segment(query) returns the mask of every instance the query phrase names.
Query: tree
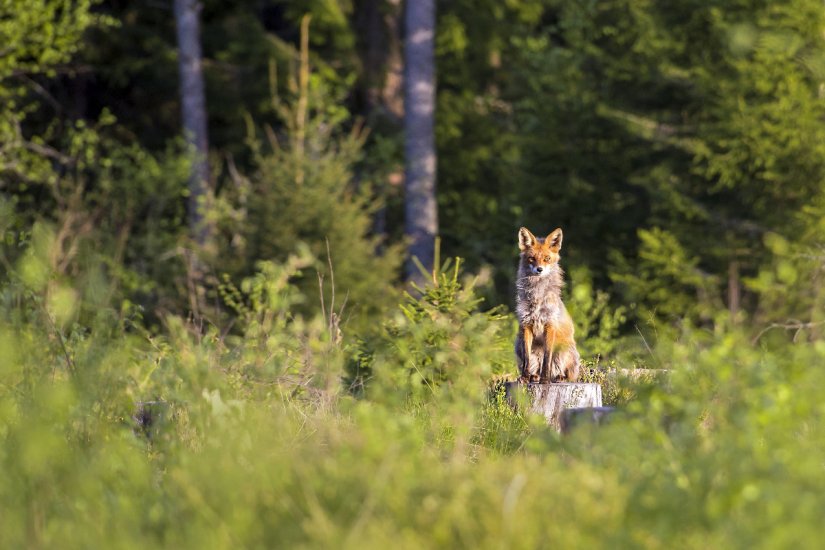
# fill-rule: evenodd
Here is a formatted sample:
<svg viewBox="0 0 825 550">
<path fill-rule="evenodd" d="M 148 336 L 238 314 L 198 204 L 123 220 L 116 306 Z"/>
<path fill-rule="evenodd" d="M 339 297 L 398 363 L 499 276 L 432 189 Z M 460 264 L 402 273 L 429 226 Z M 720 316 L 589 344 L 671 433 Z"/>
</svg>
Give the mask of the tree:
<svg viewBox="0 0 825 550">
<path fill-rule="evenodd" d="M 238 178 L 238 203 L 243 205 L 237 242 L 232 243 L 232 252 L 237 259 L 239 251 L 246 251 L 245 265 L 238 266 L 248 268 L 262 259 L 286 260 L 290 255 L 308 250 L 316 261 L 312 275 L 295 278 L 295 283 L 309 300 L 295 307 L 295 311 L 314 312 L 320 306 L 338 314 L 345 308 L 347 319 L 352 312 L 378 312 L 390 303 L 395 294 L 389 282 L 397 278 L 401 254 L 398 246 L 386 246 L 384 254 L 376 255 L 381 239 L 370 232 L 375 205 L 369 184 L 360 186 L 355 171 L 362 159 L 365 134 L 359 124 L 352 124 L 350 114 L 341 106 L 344 98 L 328 87 L 323 79 L 316 78 L 318 69 L 310 68 L 309 29 L 310 15 L 302 18 L 300 48 L 295 54 L 298 64 L 297 74 L 290 77 L 295 86 L 294 92 L 275 99 L 281 118 L 281 134 L 270 127 L 265 128 L 269 146 L 253 135 L 247 140 L 253 152 L 253 166 L 250 176 Z M 223 269 L 231 268 L 231 262 L 224 262 Z M 246 201 L 247 196 L 254 196 L 256 200 Z"/>
<path fill-rule="evenodd" d="M 374 125 L 383 117 L 399 123 L 403 115 L 403 65 L 401 35 L 401 0 L 364 0 L 356 4 L 353 24 L 360 37 L 359 48 L 363 68 L 361 77 L 367 120 Z"/>
<path fill-rule="evenodd" d="M 567 232 L 566 219 L 544 211 L 533 213 L 525 192 L 544 193 L 544 188 L 530 188 L 525 177 L 526 166 L 522 164 L 526 130 L 515 118 L 517 102 L 525 95 L 532 97 L 534 93 L 516 84 L 525 65 L 519 39 L 534 40 L 543 34 L 543 22 L 553 19 L 547 0 L 453 0 L 439 4 L 437 21 L 436 58 L 438 77 L 437 95 L 436 144 L 438 155 L 438 188 L 439 230 L 444 256 L 458 254 L 466 259 L 468 271 L 491 267 L 496 294 L 487 296 L 492 303 L 508 303 L 512 298 L 516 232 L 521 225 L 546 228 L 545 233 L 562 224 Z M 573 245 L 567 254 L 578 250 Z"/>
<path fill-rule="evenodd" d="M 83 45 L 82 38 L 87 29 L 101 23 L 101 19 L 92 14 L 92 0 L 69 3 L 53 0 L 41 0 L 32 3 L 24 0 L 12 0 L 0 4 L 0 41 L 4 44 L 0 58 L 0 168 L 0 190 L 8 191 L 10 180 L 31 178 L 31 183 L 41 183 L 47 179 L 39 176 L 50 170 L 50 160 L 44 152 L 46 138 L 31 136 L 43 133 L 43 127 L 52 122 L 50 118 L 55 102 L 44 89 L 41 78 L 54 77 L 58 70 L 64 68 Z M 57 154 L 53 151 L 47 151 L 54 158 Z M 43 98 L 52 99 L 51 104 Z M 40 120 L 40 115 L 49 122 Z"/>
<path fill-rule="evenodd" d="M 195 239 L 200 245 L 204 245 L 208 237 L 208 231 L 202 216 L 203 202 L 208 195 L 209 183 L 207 120 L 204 83 L 202 69 L 199 16 L 202 5 L 196 0 L 175 0 L 174 6 L 179 52 L 179 62 L 181 109 L 184 133 L 193 155 L 189 187 L 188 214 L 190 228 Z"/>
<path fill-rule="evenodd" d="M 417 257 L 426 269 L 432 269 L 434 257 L 434 239 L 438 231 L 437 207 L 435 194 L 436 182 L 436 157 L 434 137 L 435 85 L 434 45 L 435 23 L 435 0 L 407 1 L 405 15 L 406 27 L 405 50 L 405 146 L 406 162 L 405 185 L 405 233 L 410 240 L 409 257 Z M 406 272 L 408 280 L 416 279 L 418 271 L 414 263 L 408 262 Z"/>
</svg>

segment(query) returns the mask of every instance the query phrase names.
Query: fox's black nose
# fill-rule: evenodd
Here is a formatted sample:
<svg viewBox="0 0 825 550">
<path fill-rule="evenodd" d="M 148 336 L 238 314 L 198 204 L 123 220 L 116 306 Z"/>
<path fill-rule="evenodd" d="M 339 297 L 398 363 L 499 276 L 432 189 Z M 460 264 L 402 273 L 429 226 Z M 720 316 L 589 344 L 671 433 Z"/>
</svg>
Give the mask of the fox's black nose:
<svg viewBox="0 0 825 550">
<path fill-rule="evenodd" d="M 537 268 L 536 266 L 536 271 L 537 273 L 541 273 L 543 271 L 543 267 L 538 266 Z"/>
</svg>

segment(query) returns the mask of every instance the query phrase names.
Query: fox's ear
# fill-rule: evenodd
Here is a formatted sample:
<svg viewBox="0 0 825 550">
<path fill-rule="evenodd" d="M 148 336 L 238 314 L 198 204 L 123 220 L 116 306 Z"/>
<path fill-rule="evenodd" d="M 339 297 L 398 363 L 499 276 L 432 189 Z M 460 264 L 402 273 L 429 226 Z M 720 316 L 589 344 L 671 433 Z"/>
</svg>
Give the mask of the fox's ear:
<svg viewBox="0 0 825 550">
<path fill-rule="evenodd" d="M 561 228 L 557 228 L 547 236 L 545 242 L 550 248 L 552 252 L 557 252 L 561 249 L 563 237 L 562 230 Z"/>
<path fill-rule="evenodd" d="M 535 245 L 537 241 L 536 237 L 527 229 L 521 226 L 518 233 L 518 239 L 519 249 L 522 251 Z"/>
</svg>

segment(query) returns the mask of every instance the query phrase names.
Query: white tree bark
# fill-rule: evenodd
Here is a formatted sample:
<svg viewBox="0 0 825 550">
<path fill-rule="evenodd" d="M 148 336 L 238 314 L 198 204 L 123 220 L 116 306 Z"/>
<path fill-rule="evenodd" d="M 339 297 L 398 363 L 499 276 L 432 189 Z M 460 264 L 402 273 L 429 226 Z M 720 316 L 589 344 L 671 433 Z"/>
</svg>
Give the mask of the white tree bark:
<svg viewBox="0 0 825 550">
<path fill-rule="evenodd" d="M 174 0 L 174 12 L 176 21 L 179 63 L 180 91 L 184 136 L 193 153 L 193 161 L 189 184 L 188 217 L 190 228 L 195 239 L 202 246 L 208 238 L 208 231 L 203 219 L 202 204 L 208 194 L 209 182 L 207 120 L 204 83 L 202 71 L 202 56 L 200 40 L 200 13 L 202 6 L 198 0 Z"/>
<path fill-rule="evenodd" d="M 410 240 L 409 254 L 418 258 L 427 270 L 432 269 L 434 257 L 434 241 L 438 228 L 436 196 L 436 156 L 434 138 L 434 123 L 436 92 L 434 50 L 435 28 L 435 0 L 407 0 L 405 15 L 406 30 L 405 45 L 405 110 L 404 114 L 406 169 L 405 178 L 405 233 Z M 419 279 L 419 273 L 413 262 L 408 262 L 406 272 L 408 281 Z"/>
</svg>

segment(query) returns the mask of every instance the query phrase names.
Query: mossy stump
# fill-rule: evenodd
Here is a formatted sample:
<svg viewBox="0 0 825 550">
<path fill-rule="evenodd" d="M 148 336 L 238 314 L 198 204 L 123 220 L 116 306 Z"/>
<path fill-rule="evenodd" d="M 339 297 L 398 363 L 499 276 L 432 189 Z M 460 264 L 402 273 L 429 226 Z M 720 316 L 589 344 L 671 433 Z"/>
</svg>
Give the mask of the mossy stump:
<svg viewBox="0 0 825 550">
<path fill-rule="evenodd" d="M 560 431 L 562 426 L 562 414 L 565 409 L 596 407 L 602 407 L 602 393 L 601 386 L 596 383 L 533 383 L 525 384 L 517 382 L 509 382 L 505 384 L 506 399 L 514 408 L 525 408 L 528 412 L 544 416 L 549 425 Z"/>
</svg>

